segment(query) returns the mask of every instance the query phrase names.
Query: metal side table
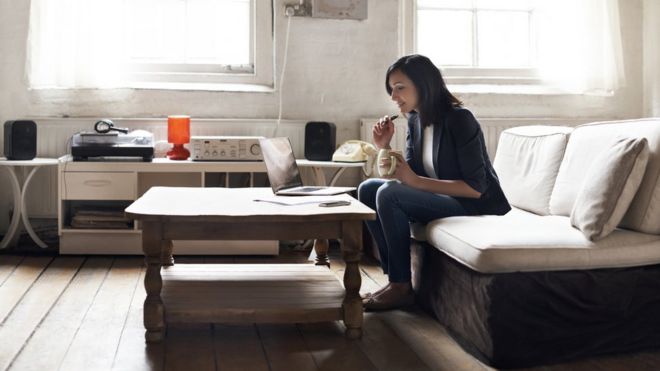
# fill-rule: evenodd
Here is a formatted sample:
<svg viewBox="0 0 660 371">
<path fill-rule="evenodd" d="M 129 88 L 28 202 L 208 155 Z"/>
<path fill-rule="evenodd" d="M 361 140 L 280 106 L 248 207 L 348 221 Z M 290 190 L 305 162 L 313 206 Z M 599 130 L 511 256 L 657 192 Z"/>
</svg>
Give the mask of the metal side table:
<svg viewBox="0 0 660 371">
<path fill-rule="evenodd" d="M 32 239 L 36 244 L 42 248 L 48 247 L 35 233 L 28 219 L 26 207 L 26 194 L 31 180 L 38 169 L 45 166 L 58 165 L 58 160 L 49 158 L 37 158 L 30 160 L 8 160 L 4 158 L 0 158 L 0 166 L 7 170 L 10 180 L 14 202 L 14 212 L 7 232 L 0 243 L 0 249 L 6 248 L 10 243 L 19 229 L 19 219 L 22 219 L 25 228 Z M 17 172 L 18 167 L 24 172 L 29 170 L 22 183 L 19 180 Z"/>
</svg>

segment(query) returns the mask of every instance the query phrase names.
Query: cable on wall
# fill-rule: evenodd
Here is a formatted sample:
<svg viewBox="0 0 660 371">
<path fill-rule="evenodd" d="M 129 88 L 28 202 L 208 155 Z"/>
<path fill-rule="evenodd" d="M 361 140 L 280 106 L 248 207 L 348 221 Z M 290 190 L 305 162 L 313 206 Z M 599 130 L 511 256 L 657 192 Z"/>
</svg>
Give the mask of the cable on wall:
<svg viewBox="0 0 660 371">
<path fill-rule="evenodd" d="M 283 98 L 283 90 L 285 74 L 288 56 L 288 48 L 290 29 L 291 20 L 293 16 L 293 11 L 288 11 L 292 8 L 287 8 L 286 14 L 287 20 L 285 35 L 285 41 L 283 58 L 282 69 L 280 74 L 279 83 L 279 99 L 278 116 L 274 133 L 273 132 L 273 137 L 277 136 L 278 131 L 280 126 L 282 114 Z"/>
</svg>

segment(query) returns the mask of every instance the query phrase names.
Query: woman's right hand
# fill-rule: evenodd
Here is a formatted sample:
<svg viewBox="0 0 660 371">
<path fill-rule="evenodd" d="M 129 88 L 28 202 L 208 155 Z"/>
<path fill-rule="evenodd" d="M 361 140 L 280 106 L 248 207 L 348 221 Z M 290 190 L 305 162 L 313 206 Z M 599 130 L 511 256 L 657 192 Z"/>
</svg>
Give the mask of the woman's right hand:
<svg viewBox="0 0 660 371">
<path fill-rule="evenodd" d="M 395 127 L 389 116 L 385 116 L 380 118 L 378 122 L 372 126 L 372 132 L 374 144 L 380 149 L 385 148 L 390 148 L 390 143 L 392 138 L 394 134 Z"/>
</svg>

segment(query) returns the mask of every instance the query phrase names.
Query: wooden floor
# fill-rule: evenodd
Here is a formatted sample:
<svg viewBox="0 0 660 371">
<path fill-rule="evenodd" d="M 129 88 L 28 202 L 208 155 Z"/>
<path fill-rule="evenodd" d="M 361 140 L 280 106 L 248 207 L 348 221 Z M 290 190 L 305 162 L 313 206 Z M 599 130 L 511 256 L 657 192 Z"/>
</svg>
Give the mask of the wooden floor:
<svg viewBox="0 0 660 371">
<path fill-rule="evenodd" d="M 49 256 L 30 254 L 0 254 L 0 370 L 241 370 L 348 370 L 492 370 L 464 352 L 438 323 L 417 309 L 365 314 L 364 337 L 358 342 L 344 339 L 342 322 L 289 325 L 227 325 L 219 324 L 170 326 L 165 343 L 154 346 L 145 347 L 142 320 L 142 306 L 145 295 L 143 284 L 144 267 L 142 257 L 70 256 Z M 604 357 L 533 369 L 537 370 L 660 370 L 660 352 L 631 354 L 617 357 Z M 306 262 L 306 253 L 284 251 L 278 258 L 258 257 L 177 257 L 177 263 L 241 263 Z M 362 264 L 362 292 L 371 291 L 385 283 L 386 279 L 372 260 Z M 340 278 L 343 273 L 343 265 L 335 255 L 332 270 Z"/>
</svg>

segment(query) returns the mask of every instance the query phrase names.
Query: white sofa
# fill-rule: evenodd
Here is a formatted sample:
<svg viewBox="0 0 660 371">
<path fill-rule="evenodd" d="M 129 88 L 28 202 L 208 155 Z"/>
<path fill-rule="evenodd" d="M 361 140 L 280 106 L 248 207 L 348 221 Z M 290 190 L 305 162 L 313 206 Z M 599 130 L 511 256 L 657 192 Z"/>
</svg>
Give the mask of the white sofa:
<svg viewBox="0 0 660 371">
<path fill-rule="evenodd" d="M 466 348 L 485 361 L 497 367 L 524 367 L 563 361 L 577 357 L 660 346 L 660 280 L 660 119 L 646 119 L 592 123 L 576 127 L 534 126 L 513 128 L 502 132 L 493 165 L 513 210 L 503 216 L 452 217 L 413 227 L 413 282 L 420 302 L 453 332 Z M 598 179 L 611 167 L 608 151 L 628 138 L 647 138 L 636 141 L 639 149 L 629 167 L 605 183 Z M 594 237 L 585 222 L 593 227 L 592 209 L 603 212 L 599 233 Z M 619 192 L 600 194 L 609 182 L 619 184 Z M 601 205 L 591 199 L 601 196 Z"/>
</svg>

